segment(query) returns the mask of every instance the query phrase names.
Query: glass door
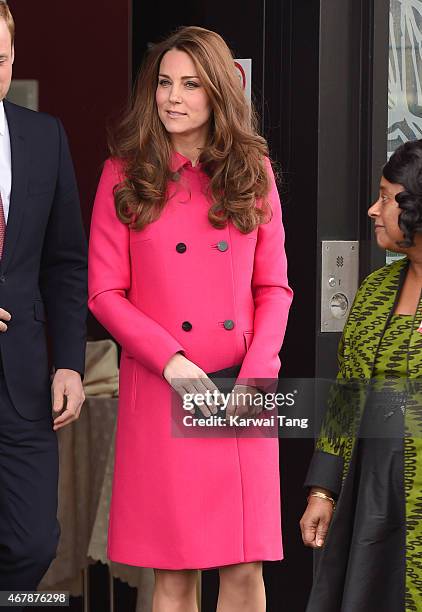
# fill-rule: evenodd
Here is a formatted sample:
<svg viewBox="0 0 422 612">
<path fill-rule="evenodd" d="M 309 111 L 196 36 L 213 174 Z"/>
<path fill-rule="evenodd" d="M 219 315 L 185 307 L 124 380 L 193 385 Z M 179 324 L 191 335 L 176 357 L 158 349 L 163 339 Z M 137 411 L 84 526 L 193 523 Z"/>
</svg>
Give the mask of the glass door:
<svg viewBox="0 0 422 612">
<path fill-rule="evenodd" d="M 401 144 L 406 141 L 422 138 L 422 0 L 390 0 L 390 31 L 389 64 L 388 107 L 388 150 L 389 156 Z"/>
<path fill-rule="evenodd" d="M 388 111 L 388 156 L 392 154 L 398 146 L 407 141 L 422 138 L 422 0 L 390 0 L 389 49 Z M 387 250 L 386 257 L 387 264 L 403 256 Z"/>
</svg>

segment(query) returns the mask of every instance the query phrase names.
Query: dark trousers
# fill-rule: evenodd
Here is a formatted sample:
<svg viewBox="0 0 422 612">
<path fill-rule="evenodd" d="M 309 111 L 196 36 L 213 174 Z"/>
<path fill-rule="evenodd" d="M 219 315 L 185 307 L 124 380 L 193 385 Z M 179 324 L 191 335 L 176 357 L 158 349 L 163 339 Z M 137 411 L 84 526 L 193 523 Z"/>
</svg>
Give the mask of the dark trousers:
<svg viewBox="0 0 422 612">
<path fill-rule="evenodd" d="M 41 420 L 29 421 L 20 416 L 12 405 L 2 372 L 0 370 L 0 590 L 35 590 L 55 556 L 60 531 L 56 516 L 57 511 L 58 457 L 57 437 L 52 428 L 52 419 L 49 415 Z"/>
</svg>

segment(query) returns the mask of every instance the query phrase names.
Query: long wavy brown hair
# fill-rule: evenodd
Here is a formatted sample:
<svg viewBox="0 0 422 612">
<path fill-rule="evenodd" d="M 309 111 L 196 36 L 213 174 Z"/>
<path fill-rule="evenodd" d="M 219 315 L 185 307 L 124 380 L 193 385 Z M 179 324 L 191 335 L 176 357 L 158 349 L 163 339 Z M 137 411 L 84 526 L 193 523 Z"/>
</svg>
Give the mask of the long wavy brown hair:
<svg viewBox="0 0 422 612">
<path fill-rule="evenodd" d="M 166 203 L 168 181 L 172 179 L 169 163 L 172 152 L 171 140 L 159 117 L 155 97 L 161 60 L 165 53 L 173 49 L 185 51 L 194 62 L 200 80 L 208 95 L 212 110 L 208 141 L 198 159 L 210 180 L 207 194 L 210 199 L 209 221 L 216 229 L 225 227 L 229 218 L 242 233 L 248 233 L 270 218 L 271 210 L 267 200 L 270 185 L 265 164 L 268 148 L 265 139 L 258 134 L 256 113 L 248 104 L 234 66 L 233 56 L 225 42 L 217 33 L 198 27 L 191 26 L 181 28 L 165 40 L 150 49 L 139 73 L 130 106 L 115 131 L 109 134 L 109 145 L 111 156 L 122 161 L 125 179 L 114 188 L 114 195 L 117 214 L 120 220 L 134 229 L 141 229 L 158 218 Z"/>
</svg>

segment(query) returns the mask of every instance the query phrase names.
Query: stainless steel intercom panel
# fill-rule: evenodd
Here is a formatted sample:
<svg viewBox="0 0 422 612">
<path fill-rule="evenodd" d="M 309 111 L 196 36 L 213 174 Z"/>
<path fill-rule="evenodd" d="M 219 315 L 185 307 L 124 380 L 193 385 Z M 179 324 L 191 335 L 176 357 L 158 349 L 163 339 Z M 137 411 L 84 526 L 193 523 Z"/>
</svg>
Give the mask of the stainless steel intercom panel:
<svg viewBox="0 0 422 612">
<path fill-rule="evenodd" d="M 23 106 L 32 110 L 38 111 L 39 89 L 39 82 L 36 80 L 29 80 L 13 79 L 7 96 L 8 100 L 16 104 Z"/>
<path fill-rule="evenodd" d="M 321 326 L 321 332 L 342 332 L 358 287 L 359 275 L 359 241 L 322 241 L 322 248 Z"/>
</svg>

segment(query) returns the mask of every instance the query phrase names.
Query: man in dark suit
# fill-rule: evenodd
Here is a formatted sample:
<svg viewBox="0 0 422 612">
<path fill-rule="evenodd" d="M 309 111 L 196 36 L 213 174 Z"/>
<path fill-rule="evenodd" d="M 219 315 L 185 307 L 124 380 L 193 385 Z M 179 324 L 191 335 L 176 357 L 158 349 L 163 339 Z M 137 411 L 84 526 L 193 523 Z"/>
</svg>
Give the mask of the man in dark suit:
<svg viewBox="0 0 422 612">
<path fill-rule="evenodd" d="M 0 590 L 35 590 L 55 554 L 60 532 L 56 518 L 58 465 L 56 430 L 78 417 L 84 398 L 81 376 L 84 370 L 86 303 L 86 242 L 82 225 L 77 188 L 66 137 L 61 123 L 53 117 L 16 106 L 4 100 L 10 85 L 14 52 L 14 22 L 6 3 L 0 1 L 0 333 Z M 48 329 L 51 360 L 55 374 L 51 385 L 46 335 Z"/>
</svg>

